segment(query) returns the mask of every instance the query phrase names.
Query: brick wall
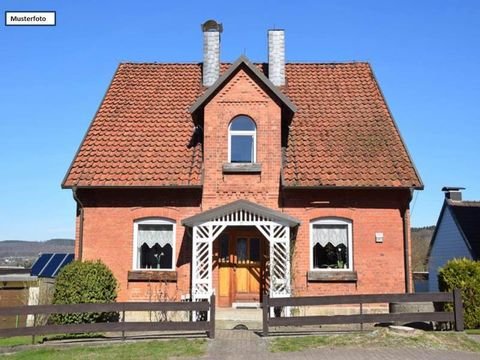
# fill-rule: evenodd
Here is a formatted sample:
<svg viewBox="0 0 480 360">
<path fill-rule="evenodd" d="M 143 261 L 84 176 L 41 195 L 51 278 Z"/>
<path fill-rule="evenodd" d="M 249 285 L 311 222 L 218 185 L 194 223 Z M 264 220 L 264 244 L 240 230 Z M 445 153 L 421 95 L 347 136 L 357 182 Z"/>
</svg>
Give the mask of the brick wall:
<svg viewBox="0 0 480 360">
<path fill-rule="evenodd" d="M 282 193 L 283 208 L 275 208 L 297 218 L 301 221 L 293 244 L 292 279 L 293 290 L 295 295 L 309 295 L 359 293 L 384 293 L 401 292 L 405 291 L 402 212 L 408 201 L 408 193 L 400 191 L 324 191 L 292 190 Z M 186 191 L 180 192 L 169 191 L 160 196 L 145 191 L 141 194 L 137 191 L 113 190 L 100 194 L 96 191 L 84 191 L 81 196 L 85 205 L 85 214 L 83 256 L 84 260 L 101 259 L 111 268 L 120 284 L 119 301 L 148 300 L 158 298 L 160 292 L 170 299 L 189 293 L 190 288 L 191 256 L 191 242 L 180 222 L 185 218 L 201 212 L 203 207 L 199 206 L 200 193 Z M 128 282 L 126 277 L 133 266 L 133 222 L 144 217 L 162 217 L 174 220 L 176 224 L 176 250 L 177 282 L 165 284 L 160 283 Z M 351 283 L 329 283 L 309 282 L 307 278 L 311 256 L 309 226 L 310 222 L 321 217 L 339 217 L 352 220 L 353 238 L 353 266 L 358 276 L 358 281 Z M 383 232 L 384 243 L 375 243 L 375 232 Z M 214 270 L 214 287 L 218 280 L 216 268 Z M 116 199 L 114 203 L 108 202 L 108 196 Z M 149 206 L 153 202 L 157 202 L 158 206 Z"/>
<path fill-rule="evenodd" d="M 190 290 L 191 243 L 187 239 L 186 229 L 180 223 L 181 219 L 194 215 L 201 211 L 200 205 L 201 190 L 140 190 L 110 189 L 108 190 L 82 190 L 77 193 L 85 206 L 84 215 L 83 250 L 83 260 L 93 260 L 100 259 L 112 270 L 120 285 L 118 301 L 134 301 L 158 299 L 160 293 L 165 297 L 179 299 L 182 294 L 188 294 Z M 160 217 L 173 220 L 176 224 L 176 250 L 175 259 L 177 267 L 177 282 L 165 283 L 131 282 L 127 280 L 128 273 L 133 267 L 133 243 L 134 221 L 146 217 Z M 76 257 L 78 257 L 78 248 L 76 248 Z"/>
<path fill-rule="evenodd" d="M 278 208 L 278 201 L 281 158 L 281 110 L 278 104 L 271 99 L 263 88 L 241 69 L 220 92 L 205 106 L 204 115 L 204 182 L 203 207 L 207 209 L 239 199 L 245 199 L 270 207 Z M 257 129 L 257 162 L 262 165 L 261 174 L 223 174 L 222 169 L 223 164 L 228 162 L 228 128 L 232 119 L 239 115 L 247 115 L 255 121 Z"/>
<path fill-rule="evenodd" d="M 294 257 L 292 267 L 294 294 L 303 295 L 358 293 L 382 293 L 405 292 L 403 225 L 402 213 L 408 204 L 409 195 L 408 191 L 365 190 L 292 190 L 283 193 L 283 211 L 298 218 L 302 223 L 298 230 L 294 246 Z M 357 273 L 358 281 L 350 283 L 333 283 L 309 282 L 306 275 L 310 268 L 310 259 L 311 255 L 309 227 L 311 221 L 323 217 L 338 217 L 352 220 L 353 244 L 353 268 Z M 376 243 L 374 234 L 378 232 L 384 233 L 384 243 Z"/>
</svg>

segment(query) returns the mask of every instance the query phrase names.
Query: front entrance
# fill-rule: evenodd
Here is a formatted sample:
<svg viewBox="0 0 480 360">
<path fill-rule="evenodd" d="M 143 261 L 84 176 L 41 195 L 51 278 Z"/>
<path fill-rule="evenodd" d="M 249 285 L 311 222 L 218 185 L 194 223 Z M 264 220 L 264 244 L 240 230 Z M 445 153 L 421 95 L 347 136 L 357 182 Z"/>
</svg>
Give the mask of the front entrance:
<svg viewBox="0 0 480 360">
<path fill-rule="evenodd" d="M 282 212 L 245 200 L 238 200 L 203 212 L 182 220 L 182 225 L 192 228 L 191 234 L 192 238 L 191 297 L 192 301 L 196 301 L 209 299 L 214 290 L 218 305 L 226 307 L 237 301 L 243 301 L 251 302 L 262 301 L 262 294 L 267 291 L 273 297 L 289 297 L 291 293 L 290 282 L 290 256 L 291 228 L 299 225 L 300 221 Z M 260 261 L 257 260 L 260 252 Z"/>
<path fill-rule="evenodd" d="M 242 306 L 247 306 L 257 304 L 262 301 L 262 294 L 266 288 L 266 280 L 268 277 L 266 273 L 266 265 L 268 258 L 268 244 L 264 237 L 255 229 L 242 229 L 227 229 L 224 234 L 220 235 L 218 243 L 218 283 L 219 287 L 218 296 L 218 302 L 219 306 L 229 307 L 233 305 Z"/>
</svg>

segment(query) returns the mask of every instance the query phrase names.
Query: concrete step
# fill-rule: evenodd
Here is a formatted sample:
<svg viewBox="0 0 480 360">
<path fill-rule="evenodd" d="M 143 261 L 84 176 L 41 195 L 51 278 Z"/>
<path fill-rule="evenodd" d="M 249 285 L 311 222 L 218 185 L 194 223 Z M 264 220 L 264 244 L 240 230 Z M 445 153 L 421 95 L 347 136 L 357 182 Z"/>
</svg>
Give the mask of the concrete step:
<svg viewBox="0 0 480 360">
<path fill-rule="evenodd" d="M 260 331 L 262 328 L 262 322 L 260 321 L 248 321 L 236 320 L 216 320 L 215 324 L 215 328 L 217 329 L 228 330 L 249 330 Z"/>
<path fill-rule="evenodd" d="M 245 308 L 247 309 L 239 308 L 216 308 L 216 329 L 233 329 L 236 327 L 241 329 L 245 327 L 251 330 L 258 330 L 262 328 L 262 309 L 256 308 Z"/>
<path fill-rule="evenodd" d="M 216 307 L 216 320 L 232 320 L 255 321 L 262 321 L 262 309 L 258 308 L 236 308 L 238 309 L 230 308 L 220 308 Z"/>
</svg>

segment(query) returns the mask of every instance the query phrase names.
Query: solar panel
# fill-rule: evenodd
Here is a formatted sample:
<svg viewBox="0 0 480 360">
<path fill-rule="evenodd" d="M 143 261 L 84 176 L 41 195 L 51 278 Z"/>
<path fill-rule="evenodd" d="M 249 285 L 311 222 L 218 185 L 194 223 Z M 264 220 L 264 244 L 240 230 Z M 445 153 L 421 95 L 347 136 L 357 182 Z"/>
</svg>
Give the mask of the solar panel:
<svg viewBox="0 0 480 360">
<path fill-rule="evenodd" d="M 69 263 L 74 260 L 74 254 L 63 254 L 65 255 L 62 261 L 55 271 L 53 272 L 52 277 L 56 277 L 56 276 L 60 270 L 62 268 Z"/>
<path fill-rule="evenodd" d="M 33 266 L 31 271 L 31 275 L 41 277 L 55 277 L 60 269 L 64 266 L 71 262 L 74 258 L 74 254 L 58 253 L 59 254 L 51 253 L 46 254 L 42 254 L 37 260 Z"/>
<path fill-rule="evenodd" d="M 31 269 L 31 275 L 34 276 L 38 276 L 39 274 L 53 255 L 54 254 L 48 253 L 44 254 L 42 254 L 36 261 L 33 265 Z"/>
<path fill-rule="evenodd" d="M 48 263 L 38 276 L 47 277 L 53 277 L 53 275 L 62 262 L 66 255 L 67 254 L 54 254 Z"/>
</svg>

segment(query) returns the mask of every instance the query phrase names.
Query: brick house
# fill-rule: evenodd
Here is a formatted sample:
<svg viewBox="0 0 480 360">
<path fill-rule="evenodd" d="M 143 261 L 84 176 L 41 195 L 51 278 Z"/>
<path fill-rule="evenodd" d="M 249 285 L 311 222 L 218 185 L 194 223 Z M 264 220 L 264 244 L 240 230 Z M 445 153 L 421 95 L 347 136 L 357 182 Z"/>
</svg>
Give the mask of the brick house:
<svg viewBox="0 0 480 360">
<path fill-rule="evenodd" d="M 61 185 L 72 190 L 77 205 L 75 254 L 79 260 L 100 259 L 111 268 L 120 283 L 119 301 L 147 300 L 153 285 L 163 284 L 170 298 L 190 297 L 194 300 L 205 298 L 214 290 L 220 307 L 258 302 L 267 290 L 272 296 L 403 292 L 411 290 L 409 208 L 413 191 L 424 188 L 391 115 L 369 64 L 361 62 L 328 64 L 316 63 L 285 63 L 284 30 L 268 31 L 269 63 L 251 63 L 244 55 L 232 64 L 219 62 L 221 24 L 209 21 L 203 24 L 204 59 L 203 63 L 121 63 Z"/>
</svg>

